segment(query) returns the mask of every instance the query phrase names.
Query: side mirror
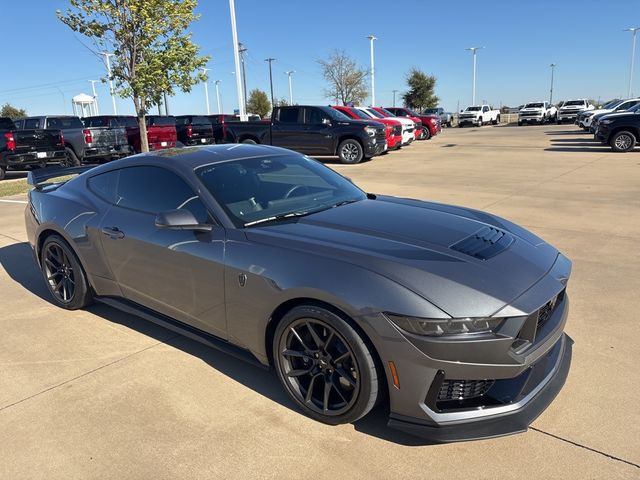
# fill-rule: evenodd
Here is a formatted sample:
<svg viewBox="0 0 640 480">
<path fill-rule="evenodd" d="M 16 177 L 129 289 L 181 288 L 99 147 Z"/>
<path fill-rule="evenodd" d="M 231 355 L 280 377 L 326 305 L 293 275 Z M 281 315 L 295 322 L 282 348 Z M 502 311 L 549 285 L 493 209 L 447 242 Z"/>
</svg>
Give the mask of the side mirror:
<svg viewBox="0 0 640 480">
<path fill-rule="evenodd" d="M 206 224 L 199 224 L 192 212 L 182 209 L 175 209 L 173 210 L 169 210 L 158 213 L 155 219 L 155 226 L 162 229 L 181 230 L 208 231 L 212 231 L 212 225 Z"/>
<path fill-rule="evenodd" d="M 322 120 L 322 124 L 326 126 L 331 126 L 331 120 L 328 118 L 323 118 Z"/>
</svg>

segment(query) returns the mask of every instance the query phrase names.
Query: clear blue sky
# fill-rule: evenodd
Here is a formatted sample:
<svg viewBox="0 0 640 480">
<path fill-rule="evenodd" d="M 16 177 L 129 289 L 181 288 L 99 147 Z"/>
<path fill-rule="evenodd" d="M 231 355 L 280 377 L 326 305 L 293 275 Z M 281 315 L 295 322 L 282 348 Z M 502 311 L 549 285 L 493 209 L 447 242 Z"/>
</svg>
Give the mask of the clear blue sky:
<svg viewBox="0 0 640 480">
<path fill-rule="evenodd" d="M 486 46 L 478 55 L 477 101 L 515 106 L 530 101 L 549 98 L 550 62 L 557 63 L 554 99 L 584 97 L 608 99 L 626 94 L 631 50 L 631 34 L 621 29 L 640 25 L 640 3 L 636 0 L 546 0 L 528 1 L 514 0 L 437 2 L 418 0 L 403 2 L 371 0 L 364 1 L 236 0 L 239 39 L 247 46 L 247 81 L 249 89 L 258 87 L 268 92 L 268 70 L 265 58 L 274 56 L 274 86 L 277 97 L 288 97 L 286 70 L 294 70 L 294 99 L 297 103 L 326 104 L 330 101 L 323 96 L 324 83 L 316 60 L 325 57 L 335 48 L 343 49 L 363 67 L 369 68 L 369 34 L 375 34 L 377 104 L 391 104 L 393 89 L 405 90 L 405 74 L 413 66 L 437 77 L 436 92 L 445 108 L 454 110 L 459 103 L 461 108 L 471 101 L 472 60 L 465 47 Z M 104 76 L 104 66 L 83 44 L 88 42 L 57 20 L 54 10 L 66 7 L 66 2 L 57 0 L 23 0 L 19 2 L 2 2 L 2 20 L 3 52 L 0 79 L 0 104 L 7 102 L 27 109 L 30 114 L 63 113 L 66 99 L 66 111 L 71 113 L 70 98 L 77 93 L 91 93 L 90 80 Z M 201 0 L 198 8 L 201 18 L 192 28 L 194 41 L 200 45 L 202 53 L 210 55 L 211 80 L 220 79 L 224 110 L 231 111 L 236 107 L 228 0 Z M 196 85 L 190 94 L 179 93 L 169 101 L 171 114 L 206 112 L 203 85 Z M 100 83 L 97 87 L 101 113 L 112 113 L 107 86 Z M 120 113 L 133 113 L 131 99 L 117 99 Z M 212 111 L 216 111 L 214 86 L 210 83 L 210 102 Z M 640 72 L 636 71 L 633 91 L 640 93 Z"/>
</svg>

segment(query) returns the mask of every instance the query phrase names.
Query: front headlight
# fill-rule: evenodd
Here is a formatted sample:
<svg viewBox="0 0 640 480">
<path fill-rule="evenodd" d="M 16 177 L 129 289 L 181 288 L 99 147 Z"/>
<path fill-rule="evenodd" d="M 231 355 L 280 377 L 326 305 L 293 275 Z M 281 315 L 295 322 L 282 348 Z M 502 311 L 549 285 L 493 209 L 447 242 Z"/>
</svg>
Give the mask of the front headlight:
<svg viewBox="0 0 640 480">
<path fill-rule="evenodd" d="M 594 112 L 585 112 L 581 114 L 582 116 L 586 118 L 586 117 L 590 117 L 594 115 Z"/>
<path fill-rule="evenodd" d="M 432 319 L 412 317 L 407 317 L 393 314 L 385 313 L 385 316 L 391 320 L 398 328 L 409 333 L 426 336 L 439 337 L 480 334 L 493 332 L 504 322 L 504 318 L 483 317 L 477 318 L 439 319 Z"/>
<path fill-rule="evenodd" d="M 613 120 L 609 119 L 604 119 L 599 122 L 599 124 L 607 125 L 613 123 Z"/>
<path fill-rule="evenodd" d="M 371 137 L 375 137 L 377 129 L 375 127 L 367 126 L 365 127 L 364 128 L 365 132 Z"/>
</svg>

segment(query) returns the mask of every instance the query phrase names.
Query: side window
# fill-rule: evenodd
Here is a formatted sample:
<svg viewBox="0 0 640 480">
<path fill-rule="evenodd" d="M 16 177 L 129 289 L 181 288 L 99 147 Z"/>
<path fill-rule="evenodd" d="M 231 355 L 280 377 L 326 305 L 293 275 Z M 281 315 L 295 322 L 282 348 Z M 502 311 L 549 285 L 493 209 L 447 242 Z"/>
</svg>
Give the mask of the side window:
<svg viewBox="0 0 640 480">
<path fill-rule="evenodd" d="M 484 112 L 488 112 L 489 110 L 487 106 L 484 106 L 482 111 Z"/>
<path fill-rule="evenodd" d="M 116 192 L 119 174 L 120 170 L 115 170 L 94 176 L 88 179 L 88 186 L 91 191 L 103 200 L 112 204 L 116 204 Z"/>
<path fill-rule="evenodd" d="M 14 122 L 16 130 L 17 129 L 23 129 L 24 120 L 17 120 Z"/>
<path fill-rule="evenodd" d="M 24 120 L 24 124 L 22 128 L 27 129 L 37 129 L 42 128 L 40 124 L 40 119 L 35 118 L 33 119 L 26 119 Z"/>
<path fill-rule="evenodd" d="M 313 125 L 319 125 L 323 124 L 323 119 L 330 119 L 320 109 L 314 108 L 306 108 L 307 114 L 305 123 Z"/>
<path fill-rule="evenodd" d="M 279 110 L 278 119 L 279 123 L 298 123 L 299 114 L 300 108 L 292 107 L 294 108 L 288 107 L 290 108 L 283 108 Z"/>
</svg>

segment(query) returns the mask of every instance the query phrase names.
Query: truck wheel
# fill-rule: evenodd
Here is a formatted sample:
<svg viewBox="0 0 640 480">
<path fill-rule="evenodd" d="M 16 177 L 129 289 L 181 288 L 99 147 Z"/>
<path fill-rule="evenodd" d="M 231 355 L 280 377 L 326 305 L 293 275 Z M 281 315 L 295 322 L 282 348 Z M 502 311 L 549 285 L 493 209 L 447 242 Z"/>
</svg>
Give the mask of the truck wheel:
<svg viewBox="0 0 640 480">
<path fill-rule="evenodd" d="M 6 167 L 0 166 L 0 180 L 3 180 L 5 178 L 6 174 Z"/>
<path fill-rule="evenodd" d="M 627 152 L 633 150 L 636 143 L 636 138 L 631 132 L 627 131 L 620 131 L 613 135 L 613 136 L 610 140 L 610 145 L 613 150 L 617 152 Z"/>
<path fill-rule="evenodd" d="M 523 124 L 523 122 L 519 120 L 518 123 L 517 121 L 518 126 L 522 126 Z"/>
<path fill-rule="evenodd" d="M 64 167 L 69 167 L 80 166 L 81 162 L 80 161 L 73 150 L 69 148 L 65 148 L 65 158 L 60 160 L 60 165 Z"/>
<path fill-rule="evenodd" d="M 338 151 L 338 155 L 342 163 L 347 164 L 357 164 L 362 160 L 364 156 L 363 149 L 359 142 L 355 140 L 351 139 L 346 139 L 339 144 Z"/>
<path fill-rule="evenodd" d="M 480 127 L 484 126 L 483 125 L 483 119 L 484 118 L 480 117 L 477 122 L 477 126 Z"/>
<path fill-rule="evenodd" d="M 241 143 L 246 144 L 256 144 L 258 143 L 254 140 L 249 138 L 242 140 Z"/>
<path fill-rule="evenodd" d="M 431 133 L 429 129 L 430 128 L 423 128 L 422 134 L 421 135 L 420 140 L 429 140 L 431 137 Z"/>
<path fill-rule="evenodd" d="M 464 125 L 461 123 L 459 123 L 458 126 L 459 128 L 463 128 Z"/>
</svg>

